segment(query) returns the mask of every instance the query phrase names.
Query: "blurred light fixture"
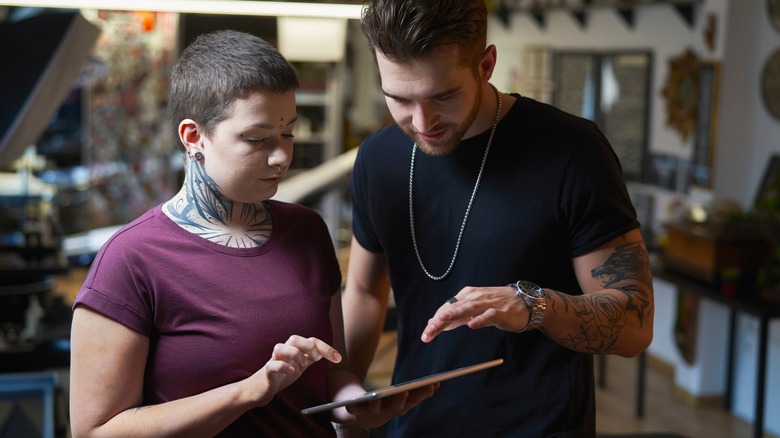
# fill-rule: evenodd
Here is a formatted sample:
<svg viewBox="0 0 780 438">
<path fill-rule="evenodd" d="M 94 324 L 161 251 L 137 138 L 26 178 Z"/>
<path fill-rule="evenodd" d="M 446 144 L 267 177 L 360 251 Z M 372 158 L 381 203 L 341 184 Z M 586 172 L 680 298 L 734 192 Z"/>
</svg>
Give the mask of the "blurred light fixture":
<svg viewBox="0 0 780 438">
<path fill-rule="evenodd" d="M 338 18 L 345 19 L 359 19 L 361 15 L 362 5 L 354 4 L 318 3 L 242 0 L 137 0 L 120 2 L 115 0 L 26 0 L 9 1 L 1 0 L 0 5 L 5 6 L 59 8 L 70 9 L 86 9 L 136 11 L 149 11 L 212 14 L 302 17 Z"/>
<path fill-rule="evenodd" d="M 346 41 L 347 20 L 343 18 L 323 18 L 279 16 L 277 22 L 278 49 L 289 61 L 334 62 L 340 61 L 344 56 Z"/>
</svg>

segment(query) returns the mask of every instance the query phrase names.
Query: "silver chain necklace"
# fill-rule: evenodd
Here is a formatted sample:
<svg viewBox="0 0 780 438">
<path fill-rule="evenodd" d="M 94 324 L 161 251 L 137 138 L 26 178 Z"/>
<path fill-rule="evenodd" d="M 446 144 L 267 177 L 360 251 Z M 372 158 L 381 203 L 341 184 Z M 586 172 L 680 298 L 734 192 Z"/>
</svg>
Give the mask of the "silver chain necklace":
<svg viewBox="0 0 780 438">
<path fill-rule="evenodd" d="M 425 274 L 431 279 L 435 281 L 441 280 L 447 277 L 453 268 L 458 253 L 462 238 L 470 212 L 480 184 L 484 168 L 501 113 L 502 102 L 500 94 L 497 89 L 493 86 L 498 102 L 496 116 L 489 138 L 476 181 L 465 214 L 459 233 L 452 258 L 446 271 L 441 276 L 434 276 L 428 271 L 423 262 L 417 245 L 415 229 L 413 201 L 413 181 L 415 158 L 417 147 L 416 142 L 413 144 L 410 169 L 409 182 L 409 214 L 410 220 L 412 241 L 416 256 L 421 267 Z"/>
</svg>

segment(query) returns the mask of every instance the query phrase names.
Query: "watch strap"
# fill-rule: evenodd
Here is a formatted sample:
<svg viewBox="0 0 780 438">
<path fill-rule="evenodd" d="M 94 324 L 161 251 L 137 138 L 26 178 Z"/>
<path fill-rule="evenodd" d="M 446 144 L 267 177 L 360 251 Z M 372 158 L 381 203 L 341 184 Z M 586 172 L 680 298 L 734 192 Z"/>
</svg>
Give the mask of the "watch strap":
<svg viewBox="0 0 780 438">
<path fill-rule="evenodd" d="M 541 324 L 546 308 L 546 303 L 545 299 L 546 293 L 542 288 L 531 282 L 521 280 L 507 285 L 513 288 L 517 296 L 522 299 L 529 309 L 530 314 L 528 324 L 523 328 L 515 332 L 520 333 L 537 329 Z M 529 294 L 527 291 L 533 291 L 534 295 Z"/>
</svg>

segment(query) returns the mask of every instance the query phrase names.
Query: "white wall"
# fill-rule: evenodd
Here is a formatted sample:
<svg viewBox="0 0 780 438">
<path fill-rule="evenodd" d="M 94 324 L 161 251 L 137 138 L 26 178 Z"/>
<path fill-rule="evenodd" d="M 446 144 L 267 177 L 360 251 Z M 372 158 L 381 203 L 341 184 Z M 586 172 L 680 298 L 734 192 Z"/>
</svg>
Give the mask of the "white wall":
<svg viewBox="0 0 780 438">
<path fill-rule="evenodd" d="M 662 91 L 668 71 L 668 60 L 690 48 L 703 60 L 721 62 L 721 75 L 713 171 L 713 190 L 693 194 L 697 197 L 734 200 L 749 209 L 769 155 L 780 152 L 780 122 L 771 118 L 761 100 L 759 85 L 763 63 L 773 51 L 780 47 L 780 33 L 772 29 L 766 15 L 766 2 L 762 0 L 706 0 L 697 8 L 696 21 L 691 29 L 670 5 L 651 5 L 638 8 L 634 28 L 630 28 L 614 11 L 603 9 L 589 13 L 586 26 L 582 28 L 566 11 L 548 13 L 546 26 L 542 29 L 526 15 L 515 14 L 507 27 L 496 17 L 491 18 L 488 41 L 498 46 L 498 64 L 492 82 L 503 90 L 511 89 L 513 70 L 522 69 L 521 55 L 528 46 L 546 46 L 553 50 L 585 49 L 589 50 L 650 49 L 654 52 L 650 130 L 650 153 L 690 158 L 693 150 L 693 138 L 683 141 L 677 133 L 666 126 L 666 114 Z M 649 352 L 676 366 L 675 383 L 692 394 L 704 396 L 723 393 L 725 385 L 726 332 L 728 323 L 728 311 L 724 306 L 705 300 L 701 303 L 696 364 L 689 365 L 682 359 L 674 339 L 674 321 L 678 292 L 674 286 L 656 279 L 655 337 Z M 735 365 L 735 413 L 750 422 L 753 417 L 757 332 L 755 318 L 742 315 L 738 326 Z M 681 200 L 682 194 L 649 188 L 657 195 L 656 230 L 670 211 L 669 206 Z M 780 373 L 768 373 L 766 412 L 780 412 Z M 771 325 L 768 371 L 780 368 L 780 323 Z M 717 18 L 714 48 L 708 48 L 704 37 L 707 18 L 711 13 Z M 768 433 L 780 434 L 780 417 L 768 414 L 765 418 Z M 682 201 L 690 201 L 690 195 Z"/>
<path fill-rule="evenodd" d="M 628 49 L 652 49 L 655 58 L 651 110 L 651 151 L 688 158 L 692 152 L 692 138 L 684 142 L 677 133 L 665 127 L 666 116 L 662 92 L 668 69 L 667 59 L 682 54 L 686 48 L 692 48 L 702 59 L 717 60 L 722 57 L 724 36 L 723 21 L 727 0 L 707 0 L 696 15 L 694 27 L 690 28 L 673 8 L 667 5 L 651 5 L 637 9 L 634 29 L 630 29 L 622 19 L 611 9 L 596 9 L 588 15 L 587 25 L 583 30 L 568 12 L 560 11 L 549 13 L 545 29 L 540 29 L 529 16 L 520 13 L 514 16 L 509 29 L 494 17 L 490 22 L 488 40 L 498 47 L 498 63 L 493 83 L 506 90 L 510 85 L 512 69 L 520 65 L 522 50 L 528 46 L 546 45 L 553 49 L 585 49 L 589 50 Z M 719 17 L 717 38 L 713 51 L 708 50 L 704 37 L 704 27 L 708 13 L 714 13 Z"/>
<path fill-rule="evenodd" d="M 751 0 L 734 0 L 728 8 L 728 35 L 725 45 L 725 57 L 728 61 L 723 64 L 722 91 L 718 118 L 719 124 L 716 154 L 714 190 L 719 197 L 737 200 L 746 208 L 752 204 L 766 164 L 771 154 L 780 153 L 780 120 L 774 119 L 765 108 L 760 93 L 760 82 L 764 63 L 773 51 L 780 49 L 780 32 L 772 28 L 767 16 L 765 1 Z"/>
</svg>

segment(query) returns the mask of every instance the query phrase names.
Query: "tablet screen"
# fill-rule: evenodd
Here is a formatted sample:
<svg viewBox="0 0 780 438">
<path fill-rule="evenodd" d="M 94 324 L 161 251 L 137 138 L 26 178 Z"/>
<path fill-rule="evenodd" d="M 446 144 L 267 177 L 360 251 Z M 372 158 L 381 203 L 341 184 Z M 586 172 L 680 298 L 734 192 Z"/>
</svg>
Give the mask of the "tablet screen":
<svg viewBox="0 0 780 438">
<path fill-rule="evenodd" d="M 304 409 L 301 412 L 305 415 L 331 410 L 338 407 L 361 403 L 374 399 L 379 399 L 403 392 L 429 385 L 433 383 L 440 382 L 482 370 L 499 365 L 503 363 L 503 359 L 497 359 L 495 360 L 451 370 L 430 375 L 367 392 L 361 395 L 347 399 L 328 403 Z"/>
</svg>

